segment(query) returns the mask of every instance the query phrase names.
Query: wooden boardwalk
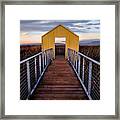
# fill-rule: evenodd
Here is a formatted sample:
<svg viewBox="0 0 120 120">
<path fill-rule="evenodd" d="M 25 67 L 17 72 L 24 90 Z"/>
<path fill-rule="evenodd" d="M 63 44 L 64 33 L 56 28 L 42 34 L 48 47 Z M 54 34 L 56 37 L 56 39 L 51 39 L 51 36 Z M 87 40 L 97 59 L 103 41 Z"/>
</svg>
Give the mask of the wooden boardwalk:
<svg viewBox="0 0 120 120">
<path fill-rule="evenodd" d="M 72 68 L 69 64 L 67 60 L 65 60 L 64 56 L 56 56 L 56 58 L 48 67 L 44 75 L 42 80 L 41 80 L 39 85 L 37 87 L 33 95 L 33 96 L 30 97 L 31 100 L 87 100 L 88 98 L 85 93 L 80 82 L 76 76 Z"/>
</svg>

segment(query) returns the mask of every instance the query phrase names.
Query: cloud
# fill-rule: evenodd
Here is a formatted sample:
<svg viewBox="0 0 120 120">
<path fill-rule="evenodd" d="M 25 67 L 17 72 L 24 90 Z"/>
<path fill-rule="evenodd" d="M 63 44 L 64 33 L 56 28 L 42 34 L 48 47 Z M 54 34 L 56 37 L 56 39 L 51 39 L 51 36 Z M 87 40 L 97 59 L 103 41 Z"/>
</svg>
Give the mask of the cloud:
<svg viewBox="0 0 120 120">
<path fill-rule="evenodd" d="M 34 23 L 36 24 L 40 24 L 51 23 L 51 21 L 47 20 L 43 21 L 38 21 Z"/>
<path fill-rule="evenodd" d="M 100 39 L 100 34 L 98 33 L 81 33 L 83 34 L 79 34 L 79 36 L 80 42 L 82 40 L 95 39 Z"/>
<path fill-rule="evenodd" d="M 96 29 L 100 29 L 100 27 L 95 27 Z"/>
<path fill-rule="evenodd" d="M 41 43 L 41 35 L 42 37 L 44 33 L 40 34 L 26 34 L 22 33 L 20 36 L 20 44 L 24 44 L 35 43 Z"/>
<path fill-rule="evenodd" d="M 21 40 L 23 41 L 25 40 L 26 42 L 30 41 L 35 42 L 36 40 L 36 42 L 40 40 L 41 39 L 41 35 L 42 35 L 49 31 L 58 25 L 60 25 L 60 24 L 66 27 L 75 33 L 79 35 L 79 34 L 83 35 L 82 34 L 86 35 L 90 33 L 90 34 L 94 33 L 96 34 L 100 34 L 100 20 L 21 20 L 20 23 Z M 95 35 L 92 36 L 95 37 Z M 84 34 L 85 33 L 87 34 Z"/>
<path fill-rule="evenodd" d="M 99 25 L 99 23 L 100 25 L 99 20 L 37 20 L 33 21 L 33 19 L 31 22 L 27 20 L 27 21 L 24 20 L 20 22 L 21 24 L 21 31 L 25 31 L 23 32 L 30 31 L 41 31 L 39 32 L 47 31 L 51 30 L 51 29 L 60 24 L 61 24 L 68 27 L 69 28 L 73 30 L 73 32 L 77 32 L 75 31 L 83 29 L 86 30 L 88 29 L 85 29 L 91 25 L 93 25 L 95 26 L 93 27 L 98 27 L 96 26 L 95 25 Z M 85 31 L 87 32 L 89 31 Z"/>
</svg>

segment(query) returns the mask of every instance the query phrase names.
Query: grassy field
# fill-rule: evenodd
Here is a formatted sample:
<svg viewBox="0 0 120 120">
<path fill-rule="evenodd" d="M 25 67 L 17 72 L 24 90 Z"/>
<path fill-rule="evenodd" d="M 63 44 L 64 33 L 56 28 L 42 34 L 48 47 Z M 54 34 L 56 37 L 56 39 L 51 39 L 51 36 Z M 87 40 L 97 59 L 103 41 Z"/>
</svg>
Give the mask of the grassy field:
<svg viewBox="0 0 120 120">
<path fill-rule="evenodd" d="M 79 51 L 87 56 L 88 56 L 93 59 L 100 62 L 100 46 L 79 46 Z"/>
<path fill-rule="evenodd" d="M 41 52 L 41 46 L 39 45 L 30 45 L 32 46 L 28 45 L 23 45 L 25 46 L 20 46 L 20 60 L 23 60 L 27 58 L 40 52 Z"/>
<path fill-rule="evenodd" d="M 88 56 L 97 61 L 100 61 L 100 46 L 79 46 L 79 51 L 84 54 Z M 20 46 L 20 60 L 22 60 L 27 58 L 40 52 L 41 52 L 41 46 L 39 45 L 33 45 L 31 46 Z"/>
</svg>

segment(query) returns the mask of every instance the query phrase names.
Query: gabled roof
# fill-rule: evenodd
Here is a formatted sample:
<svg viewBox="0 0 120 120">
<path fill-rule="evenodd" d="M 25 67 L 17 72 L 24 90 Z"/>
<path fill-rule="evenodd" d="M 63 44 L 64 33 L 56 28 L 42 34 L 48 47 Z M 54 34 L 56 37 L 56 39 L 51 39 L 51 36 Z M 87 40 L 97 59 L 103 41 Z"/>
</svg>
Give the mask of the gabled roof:
<svg viewBox="0 0 120 120">
<path fill-rule="evenodd" d="M 47 33 L 42 36 L 43 38 L 45 36 L 59 27 L 61 27 L 65 29 L 74 35 L 78 37 L 80 37 L 73 32 L 67 28 L 62 25 L 59 25 L 57 26 L 51 30 L 47 32 Z"/>
</svg>

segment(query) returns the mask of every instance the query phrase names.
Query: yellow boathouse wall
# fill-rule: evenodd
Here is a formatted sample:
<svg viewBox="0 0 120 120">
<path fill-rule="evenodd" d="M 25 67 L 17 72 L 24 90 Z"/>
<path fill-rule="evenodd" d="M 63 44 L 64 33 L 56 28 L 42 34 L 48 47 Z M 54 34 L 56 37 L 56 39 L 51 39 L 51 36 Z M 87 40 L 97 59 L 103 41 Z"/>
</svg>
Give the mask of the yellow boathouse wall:
<svg viewBox="0 0 120 120">
<path fill-rule="evenodd" d="M 55 57 L 55 37 L 64 37 L 66 38 L 65 47 L 65 58 L 67 58 L 68 52 L 68 48 L 70 48 L 78 52 L 79 50 L 79 36 L 78 36 L 72 32 L 68 29 L 61 25 L 58 26 L 54 28 L 50 31 L 44 35 L 42 37 L 42 51 L 44 51 L 48 49 L 53 48 L 54 54 L 54 59 Z"/>
</svg>

